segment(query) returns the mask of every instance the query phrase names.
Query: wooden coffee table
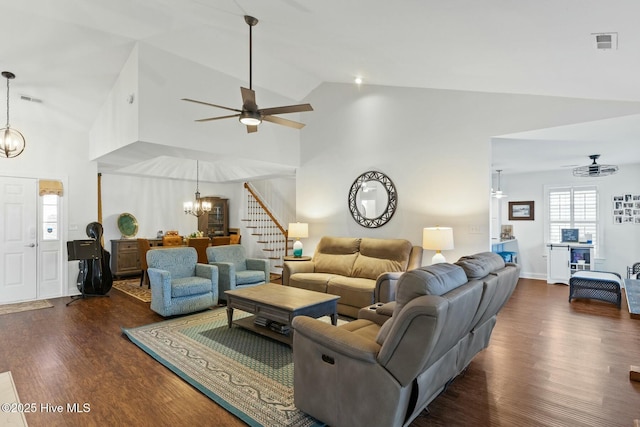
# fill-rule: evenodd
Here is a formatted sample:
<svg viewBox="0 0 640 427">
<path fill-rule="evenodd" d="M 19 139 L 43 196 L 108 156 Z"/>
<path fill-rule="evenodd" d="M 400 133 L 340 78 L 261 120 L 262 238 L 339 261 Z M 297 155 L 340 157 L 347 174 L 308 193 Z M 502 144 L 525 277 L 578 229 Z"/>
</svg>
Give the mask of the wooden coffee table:
<svg viewBox="0 0 640 427">
<path fill-rule="evenodd" d="M 318 318 L 324 316 L 330 316 L 332 325 L 337 325 L 337 301 L 340 297 L 334 295 L 270 283 L 251 287 L 226 291 L 228 324 L 230 329 L 233 323 L 239 326 L 287 344 L 291 346 L 293 339 L 293 329 L 286 335 L 272 330 L 268 327 L 255 324 L 254 320 L 258 317 L 277 322 L 291 328 L 291 322 L 295 316 L 302 315 Z M 238 309 L 255 315 L 233 321 L 233 309 Z"/>
</svg>

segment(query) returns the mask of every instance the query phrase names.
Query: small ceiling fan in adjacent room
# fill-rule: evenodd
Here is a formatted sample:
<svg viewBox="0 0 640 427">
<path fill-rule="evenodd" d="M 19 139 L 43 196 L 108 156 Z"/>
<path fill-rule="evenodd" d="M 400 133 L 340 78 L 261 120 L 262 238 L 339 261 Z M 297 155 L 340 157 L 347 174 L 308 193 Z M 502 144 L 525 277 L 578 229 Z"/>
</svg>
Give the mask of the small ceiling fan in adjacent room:
<svg viewBox="0 0 640 427">
<path fill-rule="evenodd" d="M 573 175 L 577 177 L 595 177 L 606 176 L 614 174 L 618 172 L 618 166 L 612 165 L 599 164 L 595 161 L 601 156 L 598 154 L 594 154 L 589 156 L 592 161 L 592 163 L 588 165 L 574 168 L 573 171 Z"/>
<path fill-rule="evenodd" d="M 195 120 L 198 122 L 203 122 L 238 117 L 240 122 L 246 126 L 248 133 L 257 132 L 259 124 L 265 121 L 293 128 L 299 129 L 303 128 L 305 124 L 275 116 L 282 114 L 305 112 L 314 110 L 310 104 L 303 104 L 259 109 L 256 103 L 255 91 L 252 88 L 252 27 L 258 23 L 258 19 L 247 15 L 243 18 L 249 26 L 249 88 L 241 87 L 242 104 L 242 108 L 238 109 L 186 98 L 182 99 L 186 101 L 219 108 L 235 112 L 234 114 Z"/>
</svg>

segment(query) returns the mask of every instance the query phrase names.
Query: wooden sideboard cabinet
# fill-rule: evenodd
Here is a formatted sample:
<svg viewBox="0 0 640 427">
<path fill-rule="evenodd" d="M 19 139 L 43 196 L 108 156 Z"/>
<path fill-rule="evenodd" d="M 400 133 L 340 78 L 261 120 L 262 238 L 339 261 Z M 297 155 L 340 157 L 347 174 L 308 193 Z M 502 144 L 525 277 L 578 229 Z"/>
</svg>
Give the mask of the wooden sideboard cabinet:
<svg viewBox="0 0 640 427">
<path fill-rule="evenodd" d="M 229 235 L 228 212 L 228 199 L 213 197 L 203 197 L 202 200 L 210 202 L 212 206 L 211 211 L 202 215 L 198 220 L 198 231 L 204 232 L 204 235 L 211 238 Z"/>
<path fill-rule="evenodd" d="M 132 275 L 139 275 L 141 271 L 137 240 L 138 239 L 119 239 L 117 240 L 111 240 L 111 260 L 110 267 L 113 276 L 117 278 Z M 162 241 L 161 239 L 149 239 L 150 244 L 152 247 L 161 245 Z"/>
<path fill-rule="evenodd" d="M 137 243 L 137 239 L 120 239 L 118 240 L 111 240 L 111 271 L 113 276 L 118 277 L 140 274 L 141 270 Z"/>
</svg>

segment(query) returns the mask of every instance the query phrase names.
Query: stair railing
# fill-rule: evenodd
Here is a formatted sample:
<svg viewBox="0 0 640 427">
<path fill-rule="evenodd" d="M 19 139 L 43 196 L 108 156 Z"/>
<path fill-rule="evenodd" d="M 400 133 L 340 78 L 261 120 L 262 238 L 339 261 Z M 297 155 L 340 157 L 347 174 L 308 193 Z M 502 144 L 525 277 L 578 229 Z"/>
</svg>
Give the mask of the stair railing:
<svg viewBox="0 0 640 427">
<path fill-rule="evenodd" d="M 271 263 L 271 268 L 272 272 L 281 273 L 283 257 L 287 255 L 289 244 L 287 236 L 287 231 L 261 198 L 249 183 L 244 183 L 244 187 L 247 191 L 247 203 L 246 208 L 247 218 L 243 219 L 247 224 L 246 228 L 251 230 L 250 234 L 256 238 L 256 242 L 261 246 L 262 250 L 268 253 L 267 257 Z"/>
</svg>

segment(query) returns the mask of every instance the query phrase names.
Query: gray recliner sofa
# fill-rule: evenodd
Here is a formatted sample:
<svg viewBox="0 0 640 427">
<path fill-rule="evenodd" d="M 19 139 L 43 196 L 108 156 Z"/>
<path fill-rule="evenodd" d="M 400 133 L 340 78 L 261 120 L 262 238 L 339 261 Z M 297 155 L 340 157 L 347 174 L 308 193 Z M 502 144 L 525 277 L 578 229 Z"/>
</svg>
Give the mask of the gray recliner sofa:
<svg viewBox="0 0 640 427">
<path fill-rule="evenodd" d="M 411 270 L 400 277 L 396 290 L 396 301 L 363 308 L 355 321 L 336 327 L 306 316 L 299 316 L 293 319 L 294 401 L 297 408 L 334 427 L 347 426 L 406 426 L 458 375 L 466 368 L 476 354 L 487 346 L 499 311 L 511 295 L 517 283 L 520 269 L 516 264 L 506 264 L 499 255 L 487 252 L 461 258 L 455 265 L 443 263 Z"/>
<path fill-rule="evenodd" d="M 376 302 L 386 302 L 395 300 L 395 286 L 399 277 L 405 272 L 421 265 L 423 250 L 421 246 L 414 246 L 406 239 L 390 239 L 335 237 L 325 236 L 319 242 L 312 260 L 304 261 L 284 262 L 282 281 L 284 285 L 340 296 L 337 306 L 338 314 L 356 318 L 360 309 Z"/>
</svg>

